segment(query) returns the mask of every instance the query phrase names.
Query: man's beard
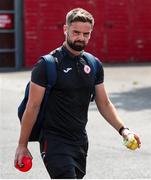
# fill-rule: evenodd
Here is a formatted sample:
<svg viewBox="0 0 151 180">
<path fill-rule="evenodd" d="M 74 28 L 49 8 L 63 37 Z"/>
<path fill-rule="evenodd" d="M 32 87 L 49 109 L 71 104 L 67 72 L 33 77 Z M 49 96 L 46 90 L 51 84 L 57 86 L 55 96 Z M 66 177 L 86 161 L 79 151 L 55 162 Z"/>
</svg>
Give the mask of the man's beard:
<svg viewBox="0 0 151 180">
<path fill-rule="evenodd" d="M 67 42 L 70 48 L 76 51 L 82 51 L 86 46 L 85 42 L 83 41 L 76 41 L 72 42 L 68 39 L 70 38 L 67 38 Z"/>
</svg>

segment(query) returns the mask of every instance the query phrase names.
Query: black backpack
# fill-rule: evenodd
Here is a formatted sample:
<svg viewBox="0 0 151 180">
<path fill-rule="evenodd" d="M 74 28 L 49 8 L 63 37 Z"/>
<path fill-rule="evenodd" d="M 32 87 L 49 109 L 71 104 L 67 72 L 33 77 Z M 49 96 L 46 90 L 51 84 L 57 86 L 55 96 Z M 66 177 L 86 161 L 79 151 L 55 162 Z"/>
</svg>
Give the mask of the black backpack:
<svg viewBox="0 0 151 180">
<path fill-rule="evenodd" d="M 46 67 L 48 82 L 45 92 L 44 97 L 42 101 L 38 116 L 31 132 L 29 139 L 29 141 L 39 141 L 41 136 L 41 132 L 43 125 L 43 118 L 45 113 L 45 109 L 47 102 L 48 97 L 51 91 L 51 88 L 55 85 L 57 77 L 57 71 L 55 58 L 50 54 L 46 55 L 41 57 L 45 62 L 46 63 Z M 27 85 L 26 85 L 24 97 L 20 104 L 18 108 L 18 115 L 20 122 L 21 122 L 23 114 L 25 110 L 29 95 L 29 89 L 30 84 L 29 81 Z M 96 76 L 97 67 L 95 57 L 89 53 L 85 52 L 83 54 L 86 58 L 88 62 L 88 63 L 93 71 L 94 75 Z M 95 94 L 95 87 L 91 99 L 91 101 L 93 101 Z"/>
</svg>

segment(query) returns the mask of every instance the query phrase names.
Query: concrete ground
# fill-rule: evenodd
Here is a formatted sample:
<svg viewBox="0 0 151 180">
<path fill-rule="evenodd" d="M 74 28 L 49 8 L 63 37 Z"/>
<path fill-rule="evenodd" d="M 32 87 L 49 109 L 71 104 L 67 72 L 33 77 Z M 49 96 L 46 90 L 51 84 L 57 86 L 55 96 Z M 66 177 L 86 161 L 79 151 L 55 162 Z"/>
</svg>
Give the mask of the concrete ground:
<svg viewBox="0 0 151 180">
<path fill-rule="evenodd" d="M 132 130 L 136 132 L 140 135 L 142 141 L 142 145 L 141 149 L 134 151 L 130 151 L 123 146 L 121 137 L 99 114 L 94 103 L 90 104 L 89 117 L 89 121 L 87 127 L 88 134 L 90 142 L 89 145 L 89 149 L 87 165 L 87 172 L 86 179 L 151 179 L 151 100 L 151 67 L 150 63 L 145 65 L 133 66 L 104 66 L 105 74 L 105 84 L 110 98 L 116 107 L 125 124 Z M 45 179 L 49 178 L 40 156 L 38 143 L 29 143 L 29 148 L 33 156 L 33 167 L 28 173 L 22 173 L 16 170 L 13 165 L 14 156 L 19 134 L 20 125 L 17 116 L 17 108 L 23 96 L 25 86 L 30 77 L 30 71 L 23 71 L 19 72 L 0 72 L 0 179 Z"/>
</svg>

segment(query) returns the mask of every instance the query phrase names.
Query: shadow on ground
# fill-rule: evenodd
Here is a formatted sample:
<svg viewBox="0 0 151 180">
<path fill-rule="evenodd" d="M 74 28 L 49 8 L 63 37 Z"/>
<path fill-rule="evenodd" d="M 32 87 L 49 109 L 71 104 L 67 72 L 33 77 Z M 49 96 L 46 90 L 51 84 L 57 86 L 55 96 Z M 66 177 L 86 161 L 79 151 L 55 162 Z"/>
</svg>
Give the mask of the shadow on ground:
<svg viewBox="0 0 151 180">
<path fill-rule="evenodd" d="M 112 102 L 115 106 L 116 108 L 125 110 L 130 111 L 135 111 L 148 110 L 150 109 L 151 111 L 151 87 L 146 87 L 144 88 L 136 88 L 129 91 L 124 92 L 120 92 L 110 93 L 109 96 Z M 90 109 L 91 110 L 96 110 L 96 106 L 92 102 Z"/>
</svg>

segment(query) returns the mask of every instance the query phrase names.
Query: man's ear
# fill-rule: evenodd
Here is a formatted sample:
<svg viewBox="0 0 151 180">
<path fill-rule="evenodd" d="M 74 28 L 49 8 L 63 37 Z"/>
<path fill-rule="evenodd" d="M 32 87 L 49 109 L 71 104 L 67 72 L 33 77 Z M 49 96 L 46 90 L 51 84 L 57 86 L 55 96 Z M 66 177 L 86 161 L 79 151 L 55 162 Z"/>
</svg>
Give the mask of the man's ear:
<svg viewBox="0 0 151 180">
<path fill-rule="evenodd" d="M 67 25 L 64 25 L 63 27 L 64 35 L 68 34 L 67 33 Z"/>
</svg>

